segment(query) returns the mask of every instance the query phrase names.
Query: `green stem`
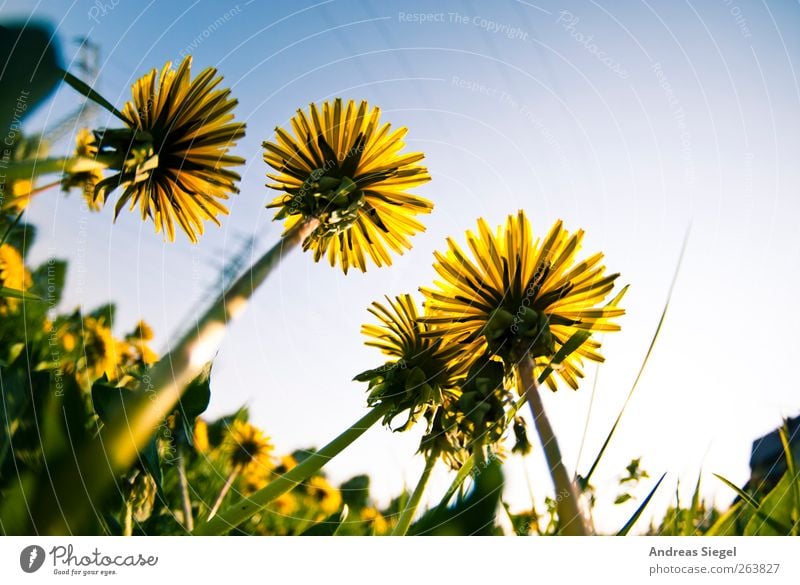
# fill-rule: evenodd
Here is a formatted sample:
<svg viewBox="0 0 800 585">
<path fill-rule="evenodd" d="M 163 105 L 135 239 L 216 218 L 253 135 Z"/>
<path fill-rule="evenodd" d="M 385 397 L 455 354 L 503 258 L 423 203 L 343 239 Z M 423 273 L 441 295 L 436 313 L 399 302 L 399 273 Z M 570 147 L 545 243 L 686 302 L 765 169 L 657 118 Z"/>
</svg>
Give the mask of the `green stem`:
<svg viewBox="0 0 800 585">
<path fill-rule="evenodd" d="M 279 264 L 286 254 L 296 247 L 317 224 L 312 220 L 297 224 L 225 291 L 176 345 L 173 349 L 148 371 L 144 391 L 135 393 L 128 406 L 103 426 L 99 439 L 82 444 L 74 459 L 64 460 L 54 473 L 55 486 L 83 485 L 83 490 L 58 489 L 60 501 L 56 501 L 43 490 L 34 520 L 39 533 L 57 535 L 79 532 L 91 523 L 95 503 L 114 488 L 116 477 L 129 469 L 165 417 L 171 413 L 189 383 L 197 377 L 208 362 L 216 355 L 230 321 L 241 314 L 255 291 Z M 104 466 L 98 466 L 97 461 L 104 461 Z"/>
<path fill-rule="evenodd" d="M 577 491 L 563 463 L 559 446 L 556 437 L 544 411 L 543 405 L 534 373 L 534 362 L 526 351 L 516 366 L 520 385 L 520 394 L 526 397 L 531 410 L 537 432 L 541 441 L 555 489 L 561 534 L 572 536 L 586 536 L 588 532 L 584 518 L 580 511 Z"/>
<path fill-rule="evenodd" d="M 2 246 L 7 240 L 13 230 L 19 223 L 24 213 L 25 209 L 23 208 L 17 215 L 13 222 L 9 224 L 2 237 L 0 240 L 0 246 Z"/>
<path fill-rule="evenodd" d="M 183 513 L 184 517 L 184 527 L 190 533 L 194 528 L 194 521 L 193 517 L 187 476 L 186 472 L 184 451 L 182 447 L 179 447 L 177 464 Z"/>
<path fill-rule="evenodd" d="M 18 161 L 10 161 L 5 173 L 8 180 L 32 180 L 41 175 L 56 173 L 66 173 L 87 171 L 96 168 L 106 168 L 118 159 L 115 155 L 110 154 L 106 155 L 99 155 L 95 158 L 85 157 L 64 157 L 40 159 L 29 159 Z"/>
<path fill-rule="evenodd" d="M 472 472 L 475 467 L 475 457 L 474 453 L 462 466 L 458 471 L 452 483 L 437 506 L 436 514 L 442 513 L 447 507 L 451 498 L 452 498 L 459 489 L 466 479 Z"/>
<path fill-rule="evenodd" d="M 123 524 L 123 536 L 132 536 L 133 532 L 133 506 L 132 502 L 129 498 L 125 504 Z"/>
<path fill-rule="evenodd" d="M 391 534 L 393 536 L 405 536 L 415 515 L 421 499 L 426 487 L 437 459 L 434 455 L 427 458 L 425 467 L 421 476 L 412 494 L 398 520 L 398 521 Z"/>
<path fill-rule="evenodd" d="M 374 407 L 364 416 L 332 441 L 260 490 L 246 498 L 222 510 L 211 520 L 197 527 L 193 534 L 198 535 L 222 535 L 234 528 L 261 510 L 278 497 L 290 491 L 317 472 L 328 462 L 351 444 L 386 414 L 391 406 L 387 403 Z"/>
<path fill-rule="evenodd" d="M 238 474 L 238 469 L 234 468 L 229 475 L 207 517 L 207 521 L 211 520 L 217 513 L 225 497 L 229 491 Z"/>
<path fill-rule="evenodd" d="M 62 69 L 64 81 L 80 93 L 104 108 L 124 122 L 128 122 L 124 116 L 107 100 L 87 84 L 70 73 Z"/>
</svg>

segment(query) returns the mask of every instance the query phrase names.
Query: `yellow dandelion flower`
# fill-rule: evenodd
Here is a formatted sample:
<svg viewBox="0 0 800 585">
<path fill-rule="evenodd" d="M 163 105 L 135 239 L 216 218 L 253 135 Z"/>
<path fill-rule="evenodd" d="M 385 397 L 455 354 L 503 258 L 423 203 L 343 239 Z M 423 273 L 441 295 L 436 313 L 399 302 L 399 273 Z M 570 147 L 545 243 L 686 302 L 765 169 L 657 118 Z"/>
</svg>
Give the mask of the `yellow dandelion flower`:
<svg viewBox="0 0 800 585">
<path fill-rule="evenodd" d="M 409 410 L 409 420 L 400 430 L 405 430 L 422 415 L 442 402 L 444 393 L 455 390 L 466 373 L 468 363 L 460 357 L 461 347 L 447 343 L 445 339 L 425 335 L 432 331 L 432 327 L 421 321 L 417 305 L 411 295 L 403 294 L 393 300 L 386 296 L 388 307 L 375 301 L 368 311 L 378 319 L 379 324 L 364 324 L 361 331 L 367 338 L 366 345 L 379 348 L 383 353 L 395 359 L 377 368 L 363 372 L 355 377 L 356 381 L 369 382 L 369 405 L 391 402 L 392 406 L 383 423 L 388 423 L 401 412 Z"/>
<path fill-rule="evenodd" d="M 226 440 L 225 448 L 230 457 L 231 465 L 234 469 L 245 476 L 256 476 L 273 469 L 272 452 L 274 448 L 269 439 L 261 430 L 249 423 L 236 420 L 230 428 Z"/>
<path fill-rule="evenodd" d="M 27 291 L 32 285 L 32 279 L 30 274 L 24 264 L 23 259 L 19 252 L 11 245 L 5 243 L 0 246 L 0 286 L 22 292 Z M 15 311 L 19 305 L 20 300 L 8 297 L 0 296 L 0 315 L 4 316 L 11 312 Z"/>
<path fill-rule="evenodd" d="M 246 125 L 234 122 L 233 110 L 238 102 L 231 97 L 229 89 L 216 89 L 222 79 L 214 68 L 206 68 L 193 80 L 190 75 L 191 57 L 185 57 L 176 72 L 169 61 L 159 73 L 154 69 L 132 85 L 132 101 L 126 103 L 121 112 L 129 129 L 97 131 L 100 156 L 106 158 L 110 155 L 123 156 L 125 162 L 110 165 L 120 173 L 98 184 L 97 197 L 104 201 L 106 191 L 121 186 L 124 190 L 115 206 L 115 218 L 127 203 L 132 211 L 138 205 L 143 220 L 152 219 L 158 232 L 163 231 L 166 238 L 173 242 L 176 222 L 194 244 L 204 229 L 204 221 L 209 220 L 220 225 L 216 215 L 229 213 L 222 201 L 238 191 L 235 184 L 241 177 L 229 168 L 244 164 L 244 158 L 226 154 L 244 134 Z"/>
<path fill-rule="evenodd" d="M 110 329 L 103 318 L 85 317 L 83 321 L 79 350 L 81 354 L 78 360 L 79 370 L 88 374 L 92 381 L 105 375 L 110 380 L 115 380 L 117 376 L 117 368 L 120 357 L 120 351 L 119 342 L 114 338 Z"/>
<path fill-rule="evenodd" d="M 422 320 L 436 328 L 432 334 L 462 345 L 473 356 L 478 357 L 487 352 L 500 356 L 509 366 L 527 352 L 535 361 L 538 373 L 551 366 L 571 388 L 577 388 L 584 360 L 603 361 L 598 351 L 600 344 L 587 336 L 595 332 L 620 330 L 614 319 L 624 314 L 624 310 L 616 306 L 622 295 L 605 304 L 619 274 L 606 274 L 602 252 L 576 262 L 584 233 L 580 230 L 571 235 L 558 220 L 544 239 L 534 239 L 529 222 L 522 210 L 515 216 L 509 216 L 505 225 L 492 232 L 483 218 L 478 221 L 478 232 L 467 231 L 466 237 L 471 256 L 465 253 L 453 239 L 449 238 L 447 252 L 436 252 L 434 267 L 441 279 L 431 287 L 422 287 L 428 313 Z M 558 365 L 551 361 L 560 348 L 580 330 L 588 337 Z M 548 376 L 547 385 L 554 390 L 558 387 L 553 376 Z"/>
<path fill-rule="evenodd" d="M 282 516 L 286 516 L 295 512 L 298 508 L 297 498 L 294 493 L 285 493 L 273 500 L 270 506 L 276 513 Z"/>
<path fill-rule="evenodd" d="M 309 479 L 306 487 L 308 495 L 312 498 L 319 508 L 326 516 L 338 511 L 342 503 L 341 492 L 331 485 L 324 477 L 318 476 L 314 476 Z"/>
<path fill-rule="evenodd" d="M 267 175 L 273 182 L 267 186 L 283 192 L 267 207 L 279 209 L 274 219 L 284 219 L 287 230 L 304 220 L 312 219 L 320 222 L 303 244 L 305 250 L 313 250 L 315 262 L 327 254 L 331 267 L 339 263 L 345 274 L 352 265 L 365 272 L 368 256 L 378 267 L 391 264 L 390 250 L 400 254 L 411 247 L 409 237 L 425 228 L 414 216 L 431 212 L 432 202 L 407 192 L 431 180 L 427 169 L 416 164 L 425 157 L 422 153 L 401 153 L 407 128 L 391 131 L 391 124 L 380 124 L 380 107 L 371 107 L 363 100 L 357 107 L 353 100 L 344 105 L 338 97 L 333 103 L 324 102 L 321 109 L 311 103 L 308 113 L 299 109 L 291 121 L 293 134 L 276 127 L 276 142 L 264 142 L 265 160 L 275 171 Z"/>
<path fill-rule="evenodd" d="M 208 424 L 203 418 L 198 417 L 195 422 L 193 428 L 192 442 L 196 451 L 200 453 L 205 453 L 209 451 L 210 447 L 208 433 Z"/>
<path fill-rule="evenodd" d="M 377 535 L 384 534 L 388 531 L 389 525 L 387 521 L 380 511 L 373 507 L 364 507 L 360 513 L 360 519 L 365 522 L 370 523 L 372 527 L 372 532 Z"/>
<path fill-rule="evenodd" d="M 90 211 L 96 212 L 101 210 L 104 202 L 103 198 L 97 196 L 96 187 L 104 178 L 101 168 L 93 168 L 65 174 L 61 184 L 64 192 L 76 187 L 82 189 L 83 197 Z M 94 135 L 90 130 L 83 128 L 76 133 L 76 147 L 74 152 L 75 156 L 93 159 L 97 157 L 98 151 L 97 141 Z"/>
<path fill-rule="evenodd" d="M 148 342 L 152 340 L 154 336 L 153 332 L 149 325 L 141 319 L 133 332 L 125 337 L 125 341 L 130 345 L 126 350 L 127 361 L 134 363 L 140 362 L 146 365 L 150 365 L 158 362 L 158 355 L 149 347 Z"/>
</svg>

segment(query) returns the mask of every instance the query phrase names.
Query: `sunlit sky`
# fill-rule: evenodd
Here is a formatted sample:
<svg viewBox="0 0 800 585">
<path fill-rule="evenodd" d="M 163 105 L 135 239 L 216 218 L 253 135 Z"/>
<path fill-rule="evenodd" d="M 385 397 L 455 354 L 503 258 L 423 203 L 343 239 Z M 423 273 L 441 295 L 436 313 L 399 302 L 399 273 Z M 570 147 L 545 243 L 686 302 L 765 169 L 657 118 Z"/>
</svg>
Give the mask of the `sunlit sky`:
<svg viewBox="0 0 800 585">
<path fill-rule="evenodd" d="M 597 475 L 597 527 L 610 531 L 622 525 L 637 504 L 612 505 L 625 464 L 637 456 L 653 478 L 638 490 L 642 497 L 660 473 L 669 473 L 650 510 L 659 514 L 674 498 L 677 481 L 688 498 L 702 468 L 704 494 L 725 507 L 734 496 L 710 472 L 745 483 L 751 442 L 800 410 L 794 365 L 800 352 L 800 316 L 794 306 L 799 285 L 800 88 L 794 66 L 800 56 L 800 4 L 727 0 L 700 2 L 392 1 L 250 2 L 0 1 L 3 18 L 35 15 L 52 23 L 62 41 L 66 66 L 76 53 L 75 37 L 87 35 L 102 48 L 97 89 L 119 107 L 128 99 L 130 82 L 153 68 L 192 52 L 196 69 L 216 65 L 240 102 L 236 114 L 249 128 L 235 152 L 247 158 L 240 191 L 220 229 L 211 225 L 199 244 L 165 244 L 151 226 L 124 212 L 114 225 L 112 209 L 89 215 L 78 196 L 47 192 L 32 203 L 27 220 L 39 227 L 39 237 L 27 260 L 35 265 L 53 254 L 71 261 L 63 310 L 117 300 L 119 334 L 143 317 L 155 328 L 161 349 L 249 235 L 257 237 L 256 254 L 274 244 L 282 228 L 271 220 L 260 145 L 300 107 L 332 97 L 364 99 L 383 107 L 385 121 L 409 127 L 407 148 L 424 151 L 433 180 L 417 191 L 436 204 L 413 248 L 390 267 L 345 275 L 296 251 L 258 292 L 244 317 L 233 324 L 215 363 L 210 416 L 228 413 L 245 403 L 282 452 L 326 442 L 365 413 L 365 388 L 351 376 L 384 360 L 364 345 L 359 329 L 371 300 L 414 290 L 433 279 L 432 254 L 449 234 L 461 238 L 481 215 L 494 225 L 522 207 L 540 234 L 561 217 L 569 229 L 586 229 L 585 252 L 605 251 L 608 267 L 630 285 L 622 331 L 604 338 L 605 365 L 589 367 L 582 388 L 543 397 L 569 468 L 585 473 L 629 391 L 659 319 L 687 229 L 691 234 L 659 343 Z M 366 471 L 372 476 L 373 493 L 382 503 L 418 478 L 423 461 L 415 452 L 423 428 L 403 434 L 376 427 L 325 468 L 336 482 Z M 540 449 L 524 463 L 517 456 L 508 461 L 506 496 L 516 510 L 530 505 L 523 465 L 528 464 L 534 493 L 539 501 L 551 488 Z M 31 130 L 51 127 L 81 101 L 65 86 L 28 121 Z M 436 470 L 429 500 L 438 500 L 450 479 L 444 467 Z M 578 460 L 596 372 L 599 376 L 582 454 Z M 101 113 L 91 121 L 98 128 L 114 121 Z"/>
</svg>

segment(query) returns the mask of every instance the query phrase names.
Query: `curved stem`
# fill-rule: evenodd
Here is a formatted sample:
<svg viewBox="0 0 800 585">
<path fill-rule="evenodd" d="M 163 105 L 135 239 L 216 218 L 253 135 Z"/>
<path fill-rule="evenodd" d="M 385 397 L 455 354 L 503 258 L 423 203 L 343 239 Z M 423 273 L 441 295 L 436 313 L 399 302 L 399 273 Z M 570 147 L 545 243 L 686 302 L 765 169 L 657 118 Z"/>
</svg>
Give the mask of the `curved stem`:
<svg viewBox="0 0 800 585">
<path fill-rule="evenodd" d="M 62 69 L 64 81 L 81 94 L 90 99 L 110 112 L 122 121 L 127 123 L 126 118 L 107 100 L 87 84 L 70 73 Z"/>
<path fill-rule="evenodd" d="M 541 441 L 555 489 L 560 528 L 560 532 L 565 535 L 582 536 L 589 534 L 584 518 L 580 511 L 577 491 L 563 463 L 557 440 L 545 412 L 534 374 L 534 365 L 530 355 L 526 352 L 516 365 L 520 387 L 520 394 L 525 396 L 530 407 L 537 432 Z"/>
<path fill-rule="evenodd" d="M 13 230 L 19 223 L 25 211 L 24 207 L 23 209 L 19 211 L 19 212 L 15 218 L 7 227 L 3 235 L 0 239 L 0 246 L 2 246 L 7 240 Z"/>
<path fill-rule="evenodd" d="M 32 180 L 41 175 L 56 173 L 79 172 L 86 171 L 96 168 L 107 168 L 113 161 L 113 155 L 99 155 L 95 158 L 75 156 L 39 159 L 31 159 L 9 162 L 5 172 L 7 180 Z"/>
<path fill-rule="evenodd" d="M 475 454 L 469 457 L 458 471 L 452 483 L 437 506 L 436 511 L 437 514 L 442 513 L 447 507 L 451 498 L 457 492 L 468 476 L 472 473 L 475 468 Z"/>
<path fill-rule="evenodd" d="M 393 536 L 405 536 L 410 526 L 430 477 L 432 470 L 435 465 L 437 459 L 434 455 L 427 458 L 425 467 L 421 476 L 412 494 L 398 520 L 398 521 L 391 534 Z"/>
<path fill-rule="evenodd" d="M 2 210 L 10 209 L 16 206 L 17 202 L 28 201 L 34 196 L 52 188 L 60 185 L 62 181 L 59 178 L 59 180 L 37 187 L 25 194 L 7 199 L 2 206 Z"/>
<path fill-rule="evenodd" d="M 281 476 L 275 479 L 265 487 L 246 498 L 224 509 L 207 522 L 197 527 L 193 534 L 198 535 L 222 535 L 240 524 L 265 507 L 278 497 L 290 491 L 317 472 L 329 461 L 353 442 L 385 415 L 389 408 L 390 404 L 380 404 L 372 409 L 363 417 L 332 441 Z"/>
<path fill-rule="evenodd" d="M 54 475 L 55 485 L 83 485 L 85 490 L 61 490 L 58 501 L 45 491 L 39 497 L 35 522 L 39 533 L 52 534 L 69 534 L 80 530 L 91 520 L 94 501 L 113 488 L 115 477 L 130 467 L 164 418 L 171 413 L 188 384 L 200 374 L 203 368 L 216 354 L 224 337 L 229 321 L 240 315 L 255 291 L 279 264 L 285 255 L 297 246 L 317 225 L 315 220 L 298 223 L 290 230 L 225 291 L 176 345 L 150 370 L 142 383 L 144 392 L 137 392 L 130 405 L 104 426 L 99 439 L 82 445 L 75 459 L 64 460 Z M 107 463 L 102 468 L 96 464 L 99 460 Z"/>
<path fill-rule="evenodd" d="M 129 498 L 125 504 L 124 512 L 123 525 L 123 536 L 132 536 L 133 532 L 133 505 Z"/>
<path fill-rule="evenodd" d="M 212 519 L 218 511 L 224 499 L 238 475 L 238 469 L 234 468 L 229 475 L 207 517 L 207 521 Z"/>
<path fill-rule="evenodd" d="M 193 517 L 187 476 L 183 448 L 179 447 L 177 463 L 183 513 L 184 517 L 184 526 L 190 533 L 194 528 L 194 521 Z"/>
</svg>

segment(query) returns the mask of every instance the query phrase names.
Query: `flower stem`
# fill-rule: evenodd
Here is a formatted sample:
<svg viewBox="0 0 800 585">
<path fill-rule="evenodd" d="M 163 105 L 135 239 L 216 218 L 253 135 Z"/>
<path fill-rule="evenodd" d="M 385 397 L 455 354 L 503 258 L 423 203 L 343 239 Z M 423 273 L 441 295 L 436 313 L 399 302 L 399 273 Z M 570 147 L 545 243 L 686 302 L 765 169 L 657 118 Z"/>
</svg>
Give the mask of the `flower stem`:
<svg viewBox="0 0 800 585">
<path fill-rule="evenodd" d="M 435 465 L 437 458 L 434 456 L 429 456 L 426 461 L 426 464 L 422 474 L 412 494 L 398 520 L 398 521 L 391 534 L 393 536 L 405 536 L 410 526 L 430 477 L 432 470 Z"/>
<path fill-rule="evenodd" d="M 39 159 L 30 159 L 9 162 L 5 173 L 8 180 L 32 180 L 37 177 L 44 174 L 88 171 L 95 168 L 107 168 L 113 161 L 111 156 L 99 155 L 95 158 L 77 156 Z"/>
<path fill-rule="evenodd" d="M 578 536 L 583 536 L 589 533 L 583 516 L 580 511 L 577 491 L 563 463 L 557 440 L 545 412 L 534 374 L 534 364 L 529 354 L 526 352 L 516 365 L 520 387 L 520 394 L 525 396 L 530 407 L 536 429 L 542 445 L 556 492 L 557 508 L 559 517 L 560 531 L 563 535 Z"/>
<path fill-rule="evenodd" d="M 469 457 L 458 471 L 452 483 L 438 505 L 436 511 L 437 514 L 443 512 L 447 507 L 451 499 L 463 484 L 467 477 L 472 473 L 475 468 L 475 464 L 476 458 L 474 454 Z M 480 472 L 478 469 L 476 475 Z"/>
<path fill-rule="evenodd" d="M 390 404 L 380 404 L 372 409 L 363 417 L 333 440 L 284 474 L 275 479 L 265 487 L 246 498 L 222 510 L 212 519 L 196 528 L 194 535 L 221 535 L 236 527 L 280 496 L 290 491 L 317 472 L 331 459 L 346 448 L 379 420 L 390 408 Z"/>
<path fill-rule="evenodd" d="M 177 460 L 177 464 L 181 496 L 182 506 L 184 518 L 184 528 L 190 533 L 194 528 L 194 522 L 189 491 L 188 481 L 186 473 L 185 460 L 183 449 L 179 447 Z"/>
<path fill-rule="evenodd" d="M 133 532 L 133 506 L 132 502 L 129 498 L 125 504 L 124 512 L 123 527 L 123 536 L 132 536 Z"/>
<path fill-rule="evenodd" d="M 229 491 L 239 472 L 238 468 L 234 468 L 229 475 L 207 517 L 207 521 L 212 519 L 218 511 L 221 505 L 223 500 Z"/>
<path fill-rule="evenodd" d="M 34 521 L 39 533 L 59 535 L 78 532 L 91 522 L 94 502 L 113 489 L 116 476 L 130 467 L 164 418 L 171 413 L 188 384 L 197 377 L 205 366 L 215 355 L 225 334 L 229 321 L 241 314 L 255 291 L 278 265 L 286 254 L 297 246 L 318 224 L 314 220 L 299 223 L 285 233 L 279 242 L 268 251 L 227 289 L 173 348 L 147 372 L 147 391 L 135 393 L 126 409 L 104 425 L 98 440 L 89 441 L 81 446 L 75 459 L 64 459 L 54 473 L 54 485 L 63 487 L 57 490 L 60 501 L 45 493 L 41 496 L 36 508 L 38 513 Z M 84 485 L 85 490 L 71 490 L 65 486 Z M 102 469 L 97 467 L 96 461 L 108 462 Z"/>
<path fill-rule="evenodd" d="M 74 89 L 86 97 L 90 99 L 110 112 L 122 121 L 127 122 L 124 116 L 107 100 L 87 84 L 70 73 L 62 69 L 64 81 Z"/>
<path fill-rule="evenodd" d="M 13 230 L 19 223 L 25 211 L 24 207 L 17 215 L 13 221 L 8 225 L 3 235 L 0 239 L 0 246 L 2 246 L 7 240 Z"/>
<path fill-rule="evenodd" d="M 10 209 L 16 206 L 16 203 L 27 200 L 29 201 L 32 197 L 61 184 L 60 178 L 59 180 L 37 187 L 25 194 L 7 199 L 2 206 L 2 210 Z"/>
</svg>

